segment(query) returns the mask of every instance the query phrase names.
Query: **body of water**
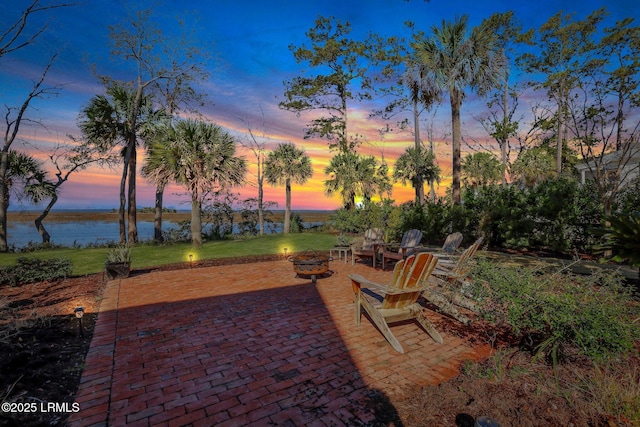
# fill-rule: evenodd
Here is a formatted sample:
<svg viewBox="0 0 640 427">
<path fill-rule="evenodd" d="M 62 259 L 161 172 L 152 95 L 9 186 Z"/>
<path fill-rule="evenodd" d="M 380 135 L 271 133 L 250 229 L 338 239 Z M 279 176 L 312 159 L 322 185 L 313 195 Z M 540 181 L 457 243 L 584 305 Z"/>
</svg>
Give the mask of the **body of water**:
<svg viewBox="0 0 640 427">
<path fill-rule="evenodd" d="M 51 243 L 68 246 L 79 245 L 84 246 L 90 244 L 105 244 L 119 241 L 119 226 L 118 222 L 108 221 L 84 220 L 82 221 L 52 222 L 45 222 L 45 226 L 51 236 Z M 40 243 L 42 240 L 33 223 L 34 222 L 8 222 L 8 244 L 16 248 L 21 248 L 29 244 L 29 242 Z M 153 221 L 137 221 L 139 241 L 151 240 L 154 234 Z M 274 223 L 265 225 L 265 233 L 278 233 L 282 231 L 282 223 Z M 173 228 L 178 228 L 176 224 L 170 221 L 163 221 L 163 232 Z M 322 222 L 302 222 L 306 228 L 322 225 Z M 234 233 L 238 232 L 237 224 L 234 224 Z"/>
</svg>

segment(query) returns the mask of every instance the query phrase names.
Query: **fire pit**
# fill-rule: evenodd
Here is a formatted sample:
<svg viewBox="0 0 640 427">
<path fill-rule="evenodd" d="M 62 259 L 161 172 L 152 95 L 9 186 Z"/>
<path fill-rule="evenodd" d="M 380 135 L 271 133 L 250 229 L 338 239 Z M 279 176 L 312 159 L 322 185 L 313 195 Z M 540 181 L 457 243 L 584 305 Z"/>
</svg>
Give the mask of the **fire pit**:
<svg viewBox="0 0 640 427">
<path fill-rule="evenodd" d="M 299 277 L 311 277 L 312 283 L 316 283 L 317 276 L 321 275 L 327 272 L 329 268 L 329 261 L 333 261 L 333 258 L 324 254 L 316 252 L 305 252 L 289 257 L 288 260 L 293 263 L 294 270 Z"/>
</svg>

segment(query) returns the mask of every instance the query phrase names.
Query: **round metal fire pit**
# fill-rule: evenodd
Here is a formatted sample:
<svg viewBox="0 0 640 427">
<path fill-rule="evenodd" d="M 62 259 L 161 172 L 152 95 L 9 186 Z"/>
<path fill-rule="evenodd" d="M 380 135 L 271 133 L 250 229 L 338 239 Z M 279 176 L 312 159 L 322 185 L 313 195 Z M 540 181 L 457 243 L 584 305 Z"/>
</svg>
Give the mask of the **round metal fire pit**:
<svg viewBox="0 0 640 427">
<path fill-rule="evenodd" d="M 310 277 L 315 285 L 317 277 L 325 273 L 329 270 L 329 262 L 334 259 L 330 256 L 316 252 L 304 252 L 297 255 L 291 256 L 287 259 L 294 264 L 293 265 L 294 270 L 299 277 Z"/>
</svg>

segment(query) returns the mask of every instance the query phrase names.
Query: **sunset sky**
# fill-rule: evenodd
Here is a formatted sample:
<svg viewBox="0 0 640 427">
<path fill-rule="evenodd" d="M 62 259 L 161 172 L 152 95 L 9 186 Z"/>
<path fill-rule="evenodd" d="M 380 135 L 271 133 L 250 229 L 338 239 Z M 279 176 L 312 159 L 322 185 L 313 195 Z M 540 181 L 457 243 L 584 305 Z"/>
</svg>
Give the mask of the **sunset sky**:
<svg viewBox="0 0 640 427">
<path fill-rule="evenodd" d="M 212 77 L 201 85 L 210 102 L 200 110 L 206 118 L 222 126 L 241 141 L 248 141 L 248 128 L 271 149 L 281 142 L 293 142 L 311 157 L 315 174 L 305 185 L 293 185 L 293 209 L 334 209 L 340 206 L 339 198 L 326 198 L 322 184 L 327 177 L 323 171 L 331 156 L 326 140 L 303 140 L 305 118 L 277 108 L 284 95 L 283 82 L 310 70 L 306 64 L 297 64 L 287 46 L 308 44 L 305 32 L 311 28 L 317 16 L 333 16 L 352 25 L 352 39 L 363 40 L 370 31 L 386 37 L 393 35 L 410 36 L 403 23 L 410 20 L 429 35 L 430 27 L 464 14 L 469 15 L 469 26 L 475 26 L 493 13 L 513 10 L 525 29 L 538 27 L 558 11 L 574 12 L 576 19 L 581 19 L 604 4 L 593 0 L 513 0 L 509 1 L 403 0 L 328 0 L 318 1 L 168 0 L 164 2 L 142 2 L 146 5 L 157 4 L 155 19 L 167 37 L 172 36 L 176 16 L 189 12 L 200 44 L 208 48 L 212 58 L 206 65 Z M 0 58 L 0 100 L 3 106 L 19 106 L 53 53 L 61 51 L 47 79 L 50 84 L 64 85 L 57 97 L 34 101 L 20 135 L 20 140 L 12 148 L 28 151 L 44 161 L 56 143 L 66 143 L 68 134 L 81 136 L 76 124 L 79 112 L 95 94 L 105 93 L 91 69 L 93 65 L 99 73 L 126 80 L 135 78 L 122 65 L 110 57 L 109 25 L 118 24 L 126 15 L 123 3 L 115 0 L 99 1 L 85 0 L 71 6 L 40 14 L 29 24 L 32 31 L 48 20 L 48 27 L 34 45 Z M 91 168 L 71 176 L 70 181 L 63 185 L 57 208 L 117 208 L 120 167 L 112 169 Z M 367 104 L 351 104 L 349 114 L 350 131 L 366 135 L 367 142 L 361 151 L 384 157 L 391 168 L 404 149 L 413 144 L 412 134 L 399 133 L 381 138 L 378 131 L 382 124 L 368 118 L 371 107 L 381 100 Z M 433 118 L 438 161 L 445 175 L 440 187 L 441 194 L 450 182 L 450 111 L 446 96 Z M 482 115 L 485 102 L 469 94 L 462 107 L 463 133 L 467 140 L 490 141 L 475 118 Z M 636 0 L 613 0 L 606 3 L 610 24 L 625 17 L 640 17 L 640 3 Z M 0 4 L 0 33 L 5 32 L 31 0 L 17 0 Z M 182 187 L 172 186 L 165 192 L 165 206 L 181 209 L 189 209 Z M 153 206 L 154 188 L 138 176 L 138 207 Z M 284 208 L 284 188 L 266 186 L 265 200 L 279 202 L 279 208 Z M 399 202 L 413 199 L 413 189 L 397 183 L 392 198 Z M 255 175 L 249 174 L 247 186 L 238 190 L 242 199 L 256 196 Z M 13 203 L 12 209 L 35 209 L 31 206 Z M 242 152 L 250 164 L 256 160 L 249 152 Z M 528 109 L 526 98 L 521 100 L 523 111 Z M 463 145 L 463 155 L 471 150 Z"/>
</svg>

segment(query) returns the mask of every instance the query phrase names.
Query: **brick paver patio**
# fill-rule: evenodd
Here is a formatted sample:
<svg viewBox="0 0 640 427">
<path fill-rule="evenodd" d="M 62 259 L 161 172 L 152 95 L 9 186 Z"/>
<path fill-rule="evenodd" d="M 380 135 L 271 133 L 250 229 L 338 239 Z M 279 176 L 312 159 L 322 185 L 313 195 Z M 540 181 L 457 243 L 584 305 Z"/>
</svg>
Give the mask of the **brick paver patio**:
<svg viewBox="0 0 640 427">
<path fill-rule="evenodd" d="M 358 273 L 385 284 L 392 274 L 360 264 L 352 265 L 337 261 L 331 263 L 332 276 L 319 278 L 315 286 L 308 279 L 296 278 L 290 261 L 276 261 L 134 274 L 128 279 L 111 281 L 107 285 L 76 399 L 81 408 L 69 421 L 69 426 L 157 426 L 248 426 L 365 425 L 394 413 L 390 398 L 398 396 L 410 385 L 436 384 L 456 375 L 461 361 L 486 356 L 488 348 L 472 348 L 461 339 L 443 332 L 444 345 L 437 344 L 414 322 L 393 325 L 392 330 L 405 348 L 405 354 L 396 353 L 366 317 L 357 329 L 354 324 L 353 295 L 347 274 Z M 436 322 L 441 318 L 439 314 L 429 311 L 428 316 Z M 373 396 L 387 405 L 370 405 Z"/>
</svg>

